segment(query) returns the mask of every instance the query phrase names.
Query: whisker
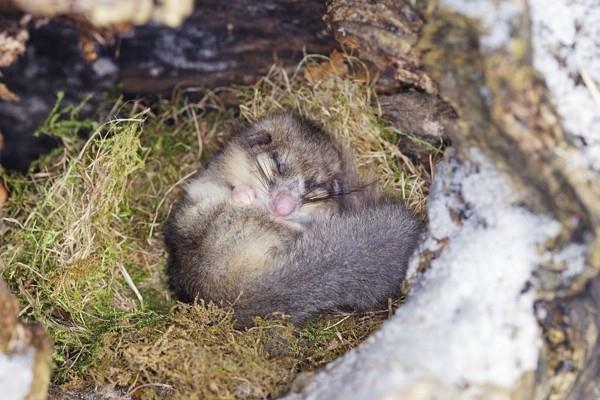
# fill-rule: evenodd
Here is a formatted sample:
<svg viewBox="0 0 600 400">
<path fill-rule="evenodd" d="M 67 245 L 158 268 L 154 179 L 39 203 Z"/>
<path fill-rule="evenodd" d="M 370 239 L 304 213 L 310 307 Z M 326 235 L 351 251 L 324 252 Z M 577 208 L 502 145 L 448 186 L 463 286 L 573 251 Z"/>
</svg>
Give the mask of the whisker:
<svg viewBox="0 0 600 400">
<path fill-rule="evenodd" d="M 272 183 L 268 176 L 266 174 L 261 164 L 256 159 L 256 171 L 258 172 L 257 176 L 261 184 L 263 185 L 265 190 L 266 190 L 270 187 Z"/>
<path fill-rule="evenodd" d="M 265 170 L 263 166 L 260 162 L 257 153 L 251 149 L 245 149 L 249 156 L 254 160 L 256 172 L 257 172 L 257 177 L 259 181 L 265 188 L 261 188 L 266 192 L 268 192 L 270 187 L 272 186 L 273 182 L 272 178 L 269 177 Z"/>
<path fill-rule="evenodd" d="M 273 171 L 273 165 L 267 165 L 263 163 L 264 159 L 263 161 L 258 161 L 260 162 L 266 177 L 267 177 L 269 183 L 272 184 L 274 183 L 274 179 L 275 177 Z M 270 164 L 274 163 L 273 162 L 269 157 L 268 159 Z"/>
<path fill-rule="evenodd" d="M 302 200 L 303 204 L 315 203 L 345 196 L 364 191 L 368 185 L 363 185 L 363 186 L 353 189 L 348 190 L 343 192 L 335 193 L 329 193 L 325 195 L 320 196 L 308 197 L 304 196 Z"/>
</svg>

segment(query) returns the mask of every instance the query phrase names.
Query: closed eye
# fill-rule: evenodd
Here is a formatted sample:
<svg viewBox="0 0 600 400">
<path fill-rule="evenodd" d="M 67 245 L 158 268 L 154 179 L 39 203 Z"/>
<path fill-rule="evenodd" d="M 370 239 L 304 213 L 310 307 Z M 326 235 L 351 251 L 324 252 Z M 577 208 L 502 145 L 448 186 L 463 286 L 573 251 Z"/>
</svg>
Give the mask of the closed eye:
<svg viewBox="0 0 600 400">
<path fill-rule="evenodd" d="M 275 165 L 277 172 L 281 175 L 283 175 L 285 172 L 285 165 L 281 160 L 278 153 L 277 152 L 273 152 L 271 155 L 273 161 Z"/>
</svg>

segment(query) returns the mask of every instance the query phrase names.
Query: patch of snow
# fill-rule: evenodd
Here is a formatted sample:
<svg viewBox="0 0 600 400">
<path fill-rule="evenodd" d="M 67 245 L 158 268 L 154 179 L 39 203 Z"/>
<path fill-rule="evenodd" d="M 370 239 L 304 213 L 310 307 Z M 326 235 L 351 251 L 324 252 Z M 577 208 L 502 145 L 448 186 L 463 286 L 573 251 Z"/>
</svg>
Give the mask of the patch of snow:
<svg viewBox="0 0 600 400">
<path fill-rule="evenodd" d="M 430 388 L 422 382 L 436 382 L 447 388 L 446 398 L 455 398 L 453 393 L 462 398 L 476 398 L 482 394 L 478 387 L 489 386 L 509 388 L 525 373 L 536 369 L 541 335 L 534 314 L 534 294 L 531 288 L 532 272 L 541 260 L 536 246 L 559 233 L 560 224 L 547 216 L 534 214 L 517 205 L 519 196 L 486 158 L 475 150 L 471 150 L 472 163 L 460 164 L 453 156 L 440 164 L 435 176 L 429 203 L 430 232 L 411 262 L 411 271 L 415 271 L 419 252 L 426 250 L 439 250 L 440 239 L 449 238 L 447 245 L 414 286 L 407 302 L 399 308 L 392 319 L 360 346 L 327 367 L 301 392 L 289 395 L 288 399 L 417 399 Z M 467 386 L 472 389 L 460 391 Z"/>
<path fill-rule="evenodd" d="M 600 0 L 529 0 L 532 29 L 533 59 L 534 67 L 543 75 L 556 107 L 564 129 L 572 136 L 580 152 L 571 157 L 583 157 L 587 165 L 600 173 L 600 100 L 593 96 L 594 87 L 600 91 Z M 580 162 L 576 159 L 571 161 L 577 164 Z"/>
<path fill-rule="evenodd" d="M 33 376 L 33 369 L 36 352 L 34 348 L 28 348 L 24 353 L 6 354 L 0 353 L 0 378 L 1 398 L 5 400 L 22 400 L 29 394 L 31 387 Z"/>
<path fill-rule="evenodd" d="M 523 0 L 441 0 L 440 4 L 474 19 L 478 20 L 481 26 L 483 33 L 480 38 L 480 44 L 483 50 L 488 50 L 492 51 L 505 46 L 511 37 L 511 33 L 515 28 L 518 23 L 518 19 L 524 12 L 525 8 L 525 4 Z"/>
</svg>

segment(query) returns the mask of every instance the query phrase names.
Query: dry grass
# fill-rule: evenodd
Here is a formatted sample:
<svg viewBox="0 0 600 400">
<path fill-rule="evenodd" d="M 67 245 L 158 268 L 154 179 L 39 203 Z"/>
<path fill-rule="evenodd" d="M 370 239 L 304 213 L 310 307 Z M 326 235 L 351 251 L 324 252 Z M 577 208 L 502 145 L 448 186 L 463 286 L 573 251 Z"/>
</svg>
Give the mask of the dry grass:
<svg viewBox="0 0 600 400">
<path fill-rule="evenodd" d="M 167 293 L 163 272 L 165 255 L 159 230 L 178 191 L 178 185 L 225 140 L 236 120 L 234 113 L 221 107 L 216 96 L 208 95 L 198 102 L 164 101 L 151 109 L 142 107 L 140 103 L 116 104 L 107 123 L 78 119 L 77 108 L 56 109 L 43 130 L 63 138 L 64 147 L 41 162 L 37 171 L 26 176 L 3 174 L 12 195 L 7 207 L 1 210 L 2 276 L 22 303 L 22 317 L 42 322 L 55 342 L 53 381 L 67 388 L 108 383 L 122 386 L 144 398 L 184 397 L 197 398 L 261 398 L 287 390 L 298 371 L 316 368 L 356 346 L 388 316 L 390 310 L 358 316 L 335 316 L 314 322 L 300 330 L 281 322 L 261 323 L 255 328 L 242 332 L 234 331 L 230 311 L 211 306 L 176 304 Z M 314 117 L 352 146 L 362 172 L 374 171 L 386 190 L 403 198 L 417 211 L 423 210 L 430 176 L 426 166 L 413 165 L 397 148 L 398 135 L 382 123 L 371 81 L 348 74 L 350 70 L 361 71 L 358 63 L 338 57 L 317 66 L 315 59 L 307 59 L 293 74 L 275 66 L 267 76 L 253 87 L 231 89 L 239 96 L 241 116 L 250 121 L 276 109 L 293 108 Z M 83 129 L 93 132 L 85 143 L 76 134 Z"/>
</svg>

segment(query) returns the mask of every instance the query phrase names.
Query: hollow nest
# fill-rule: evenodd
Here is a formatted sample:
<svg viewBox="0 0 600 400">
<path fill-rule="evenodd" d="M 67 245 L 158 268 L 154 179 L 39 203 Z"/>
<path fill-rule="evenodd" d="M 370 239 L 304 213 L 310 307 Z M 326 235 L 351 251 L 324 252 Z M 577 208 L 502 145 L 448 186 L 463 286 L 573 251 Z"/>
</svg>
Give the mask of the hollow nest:
<svg viewBox="0 0 600 400">
<path fill-rule="evenodd" d="M 61 107 L 60 100 L 40 131 L 62 138 L 64 146 L 39 162 L 27 176 L 2 173 L 12 197 L 1 211 L 2 277 L 21 302 L 21 318 L 42 322 L 54 341 L 53 391 L 62 393 L 109 388 L 140 398 L 265 398 L 289 390 L 298 372 L 316 369 L 359 344 L 389 316 L 400 300 L 390 303 L 388 309 L 357 315 L 335 315 L 315 320 L 300 329 L 282 321 L 257 321 L 256 327 L 243 331 L 234 330 L 231 310 L 210 304 L 182 305 L 171 298 L 166 287 L 164 272 L 165 256 L 160 229 L 180 188 L 180 184 L 216 151 L 241 120 L 250 122 L 275 110 L 294 109 L 317 120 L 351 147 L 360 173 L 377 177 L 383 190 L 407 203 L 410 208 L 423 215 L 433 165 L 441 150 L 428 144 L 429 162 L 417 164 L 403 154 L 399 139 L 412 137 L 384 123 L 371 78 L 358 60 L 336 54 L 331 58 L 307 57 L 294 71 L 275 66 L 254 86 L 221 89 L 239 100 L 239 109 L 226 108 L 219 102 L 219 93 L 209 93 L 196 102 L 183 95 L 148 106 L 141 101 L 127 102 L 111 99 L 112 109 L 102 121 L 79 117 L 79 107 Z"/>
</svg>

